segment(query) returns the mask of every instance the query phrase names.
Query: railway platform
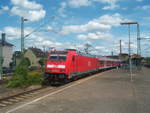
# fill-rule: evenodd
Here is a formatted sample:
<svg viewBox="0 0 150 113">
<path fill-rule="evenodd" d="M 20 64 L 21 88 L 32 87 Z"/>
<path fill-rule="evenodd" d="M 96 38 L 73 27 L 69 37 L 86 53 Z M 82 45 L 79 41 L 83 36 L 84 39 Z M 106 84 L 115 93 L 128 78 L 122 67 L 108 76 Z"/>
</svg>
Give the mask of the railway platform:
<svg viewBox="0 0 150 113">
<path fill-rule="evenodd" d="M 150 102 L 150 69 L 144 67 L 141 71 L 137 71 L 133 73 L 133 81 L 130 81 L 130 77 L 129 73 L 125 70 L 119 69 L 115 69 L 97 74 L 75 81 L 64 86 L 53 91 L 50 91 L 35 99 L 31 99 L 26 101 L 19 104 L 13 105 L 11 107 L 7 107 L 0 110 L 0 113 L 149 113 L 150 111 L 150 106 L 149 108 Z"/>
</svg>

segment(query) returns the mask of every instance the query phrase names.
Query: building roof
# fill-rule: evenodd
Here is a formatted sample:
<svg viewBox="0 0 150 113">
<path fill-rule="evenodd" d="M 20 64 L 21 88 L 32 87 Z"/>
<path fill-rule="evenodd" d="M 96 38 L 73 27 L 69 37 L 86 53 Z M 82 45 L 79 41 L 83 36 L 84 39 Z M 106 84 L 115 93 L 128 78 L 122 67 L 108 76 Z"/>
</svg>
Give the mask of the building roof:
<svg viewBox="0 0 150 113">
<path fill-rule="evenodd" d="M 6 41 L 4 41 L 4 46 L 10 46 L 10 47 L 14 45 L 10 43 L 9 43 Z M 2 42 L 0 39 L 0 44 L 1 46 Z"/>
<path fill-rule="evenodd" d="M 35 48 L 31 47 L 32 48 L 28 48 L 35 54 L 36 57 L 45 57 L 46 56 L 44 52 L 40 49 L 39 48 Z"/>
</svg>

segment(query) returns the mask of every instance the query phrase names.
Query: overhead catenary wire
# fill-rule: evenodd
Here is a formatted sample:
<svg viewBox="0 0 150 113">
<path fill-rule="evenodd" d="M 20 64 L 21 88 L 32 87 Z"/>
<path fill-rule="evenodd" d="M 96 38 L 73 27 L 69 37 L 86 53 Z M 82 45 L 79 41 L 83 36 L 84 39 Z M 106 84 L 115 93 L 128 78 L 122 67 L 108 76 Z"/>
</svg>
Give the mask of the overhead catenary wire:
<svg viewBox="0 0 150 113">
<path fill-rule="evenodd" d="M 44 26 L 50 22 L 48 19 L 47 21 L 46 21 L 42 24 L 40 25 L 28 34 L 23 37 L 26 38 L 31 35 L 35 32 L 37 32 L 40 28 Z M 55 19 L 55 16 L 53 16 L 51 17 Z"/>
</svg>

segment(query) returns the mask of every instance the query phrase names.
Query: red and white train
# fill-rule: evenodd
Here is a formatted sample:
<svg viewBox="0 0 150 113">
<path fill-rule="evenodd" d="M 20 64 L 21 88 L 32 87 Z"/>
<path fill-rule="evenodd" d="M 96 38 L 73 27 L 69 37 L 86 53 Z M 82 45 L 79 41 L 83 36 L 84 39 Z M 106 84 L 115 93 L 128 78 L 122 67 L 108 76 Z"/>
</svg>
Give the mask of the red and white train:
<svg viewBox="0 0 150 113">
<path fill-rule="evenodd" d="M 98 72 L 98 71 L 103 69 L 107 69 L 120 66 L 121 62 L 120 60 L 105 58 L 106 57 L 101 57 L 89 56 L 81 54 L 82 53 L 75 51 L 77 50 L 67 49 L 69 50 L 59 51 L 55 51 L 57 50 L 51 51 L 48 57 L 48 59 L 46 63 L 45 72 L 45 76 L 49 81 L 50 82 L 58 81 L 58 82 L 72 79 L 80 77 L 86 74 L 92 73 L 94 72 Z"/>
</svg>

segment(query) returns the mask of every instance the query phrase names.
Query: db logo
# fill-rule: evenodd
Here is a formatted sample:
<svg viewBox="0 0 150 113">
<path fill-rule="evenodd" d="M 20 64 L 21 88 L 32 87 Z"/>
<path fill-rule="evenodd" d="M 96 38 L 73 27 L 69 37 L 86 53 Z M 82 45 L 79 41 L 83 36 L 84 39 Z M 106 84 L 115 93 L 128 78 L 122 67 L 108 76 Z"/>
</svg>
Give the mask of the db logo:
<svg viewBox="0 0 150 113">
<path fill-rule="evenodd" d="M 89 66 L 91 66 L 91 62 L 89 60 L 88 65 Z"/>
</svg>

